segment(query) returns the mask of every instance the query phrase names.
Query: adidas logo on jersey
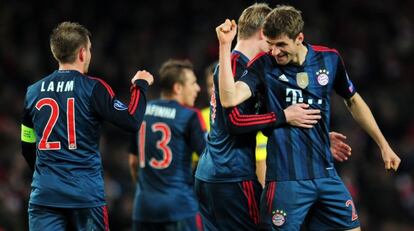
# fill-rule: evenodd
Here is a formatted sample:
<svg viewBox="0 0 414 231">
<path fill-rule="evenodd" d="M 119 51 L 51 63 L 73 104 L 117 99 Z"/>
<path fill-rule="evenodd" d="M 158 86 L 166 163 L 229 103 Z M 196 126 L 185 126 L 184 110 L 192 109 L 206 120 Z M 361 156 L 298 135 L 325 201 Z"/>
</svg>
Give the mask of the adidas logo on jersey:
<svg viewBox="0 0 414 231">
<path fill-rule="evenodd" d="M 283 74 L 279 76 L 278 79 L 285 82 L 289 82 L 288 78 Z"/>
</svg>

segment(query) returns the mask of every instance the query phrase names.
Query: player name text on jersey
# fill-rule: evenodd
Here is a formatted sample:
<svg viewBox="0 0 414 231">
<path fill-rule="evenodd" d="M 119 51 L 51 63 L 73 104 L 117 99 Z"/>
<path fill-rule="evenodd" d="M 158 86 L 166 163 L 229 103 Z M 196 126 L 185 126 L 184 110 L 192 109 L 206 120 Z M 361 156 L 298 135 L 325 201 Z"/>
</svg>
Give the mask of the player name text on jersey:
<svg viewBox="0 0 414 231">
<path fill-rule="evenodd" d="M 52 91 L 59 92 L 66 92 L 73 91 L 74 87 L 74 81 L 73 80 L 69 81 L 58 81 L 56 84 L 53 80 L 48 83 L 44 81 L 42 82 L 40 91 L 43 92 L 48 92 Z M 47 89 L 46 87 L 47 84 Z"/>
<path fill-rule="evenodd" d="M 154 105 L 148 105 L 146 108 L 146 110 L 145 115 L 149 115 L 159 117 L 170 119 L 174 119 L 176 114 L 176 109 L 174 108 L 165 107 Z"/>
</svg>

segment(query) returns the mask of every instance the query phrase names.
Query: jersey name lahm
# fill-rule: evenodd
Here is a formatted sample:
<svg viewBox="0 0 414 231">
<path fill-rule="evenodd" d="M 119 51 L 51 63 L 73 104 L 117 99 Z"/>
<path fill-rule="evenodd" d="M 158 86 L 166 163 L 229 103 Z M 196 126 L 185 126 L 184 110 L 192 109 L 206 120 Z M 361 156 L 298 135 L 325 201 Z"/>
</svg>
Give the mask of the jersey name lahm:
<svg viewBox="0 0 414 231">
<path fill-rule="evenodd" d="M 48 92 L 52 91 L 57 92 L 66 92 L 73 91 L 74 87 L 74 81 L 72 80 L 70 81 L 58 81 L 56 84 L 54 81 L 50 81 L 49 83 L 42 82 L 40 91 L 43 92 Z"/>
</svg>

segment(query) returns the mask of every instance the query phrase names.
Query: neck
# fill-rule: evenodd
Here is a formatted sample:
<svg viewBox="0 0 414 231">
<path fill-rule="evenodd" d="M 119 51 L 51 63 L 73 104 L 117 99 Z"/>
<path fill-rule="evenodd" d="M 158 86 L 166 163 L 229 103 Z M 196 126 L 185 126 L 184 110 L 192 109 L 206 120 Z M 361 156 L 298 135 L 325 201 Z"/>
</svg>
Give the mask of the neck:
<svg viewBox="0 0 414 231">
<path fill-rule="evenodd" d="M 251 38 L 247 39 L 242 39 L 238 41 L 234 49 L 235 50 L 239 51 L 245 55 L 249 60 L 253 59 L 258 53 L 262 52 L 261 48 L 260 47 L 260 40 L 258 40 L 254 38 Z"/>
<path fill-rule="evenodd" d="M 169 94 L 161 93 L 161 99 L 166 100 L 173 100 L 179 102 L 177 103 L 183 104 L 183 102 L 178 96 L 178 95 L 173 94 Z"/>
<path fill-rule="evenodd" d="M 75 63 L 59 63 L 59 70 L 74 70 L 78 71 L 83 74 L 84 74 L 84 71 L 82 65 Z"/>
<path fill-rule="evenodd" d="M 293 58 L 292 63 L 292 64 L 299 65 L 303 65 L 304 61 L 305 61 L 308 50 L 306 46 L 303 43 L 299 45 L 298 51 L 297 55 Z"/>
</svg>

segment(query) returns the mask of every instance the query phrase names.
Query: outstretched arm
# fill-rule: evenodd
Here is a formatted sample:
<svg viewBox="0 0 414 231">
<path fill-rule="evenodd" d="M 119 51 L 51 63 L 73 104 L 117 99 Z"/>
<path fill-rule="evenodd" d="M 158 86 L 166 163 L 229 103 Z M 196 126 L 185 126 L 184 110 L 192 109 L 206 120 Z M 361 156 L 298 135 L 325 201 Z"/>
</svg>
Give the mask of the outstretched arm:
<svg viewBox="0 0 414 231">
<path fill-rule="evenodd" d="M 353 117 L 358 123 L 370 136 L 377 144 L 381 150 L 382 158 L 384 162 L 386 171 L 392 169 L 395 171 L 397 170 L 401 161 L 400 159 L 392 149 L 389 145 L 378 126 L 372 113 L 368 106 L 359 94 L 355 93 L 351 98 L 345 100 L 346 105 L 351 113 Z"/>
</svg>

